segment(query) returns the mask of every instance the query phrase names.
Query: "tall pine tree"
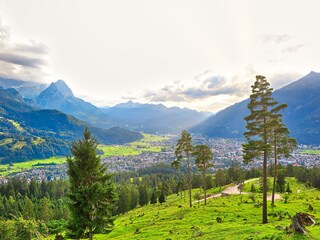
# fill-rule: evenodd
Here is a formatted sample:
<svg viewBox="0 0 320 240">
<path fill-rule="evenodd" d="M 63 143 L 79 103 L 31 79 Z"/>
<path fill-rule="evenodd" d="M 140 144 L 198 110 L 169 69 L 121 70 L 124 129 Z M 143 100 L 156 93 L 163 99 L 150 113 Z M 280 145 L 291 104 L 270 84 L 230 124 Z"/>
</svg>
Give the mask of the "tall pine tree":
<svg viewBox="0 0 320 240">
<path fill-rule="evenodd" d="M 173 163 L 172 161 L 172 166 L 179 168 L 180 165 L 182 161 L 186 160 L 187 161 L 188 181 L 189 203 L 190 207 L 192 207 L 192 200 L 191 191 L 192 187 L 191 182 L 191 170 L 190 159 L 193 149 L 191 136 L 186 130 L 182 130 L 181 136 L 176 145 L 175 151 L 176 159 Z"/>
<path fill-rule="evenodd" d="M 250 101 L 248 104 L 248 108 L 250 111 L 250 113 L 245 119 L 247 123 L 246 128 L 249 130 L 243 134 L 247 140 L 247 143 L 243 144 L 243 159 L 245 163 L 249 163 L 254 160 L 259 160 L 262 156 L 263 162 L 263 198 L 262 221 L 263 224 L 268 222 L 267 219 L 267 160 L 272 150 L 270 139 L 270 135 L 274 126 L 274 121 L 275 115 L 274 110 L 277 103 L 272 97 L 272 93 L 273 89 L 271 88 L 269 83 L 265 77 L 260 75 L 256 76 L 256 80 L 252 86 L 252 93 L 250 96 Z"/>
<path fill-rule="evenodd" d="M 290 132 L 283 122 L 282 118 L 282 114 L 278 113 L 284 110 L 287 106 L 287 104 L 282 104 L 275 107 L 272 111 L 272 112 L 274 116 L 273 121 L 272 123 L 273 127 L 270 137 L 271 143 L 273 147 L 274 169 L 273 183 L 272 194 L 272 200 L 271 205 L 274 206 L 274 200 L 276 184 L 278 171 L 278 162 L 277 160 L 279 156 L 289 157 L 291 152 L 296 148 L 297 144 L 296 139 L 292 138 L 289 137 Z"/>
<path fill-rule="evenodd" d="M 74 157 L 68 157 L 67 160 L 69 181 L 70 183 L 70 202 L 71 220 L 69 224 L 69 230 L 71 230 L 71 235 L 78 239 L 80 238 L 87 237 L 91 240 L 95 232 L 101 232 L 106 228 L 112 226 L 113 222 L 112 214 L 115 209 L 117 197 L 115 191 L 112 175 L 106 173 L 107 167 L 101 163 L 100 157 L 96 155 L 97 146 L 97 142 L 96 138 L 92 137 L 90 131 L 86 128 L 83 135 L 84 139 L 80 139 L 72 144 L 71 151 Z"/>
<path fill-rule="evenodd" d="M 212 151 L 207 145 L 201 144 L 200 145 L 196 145 L 192 154 L 195 158 L 195 163 L 202 173 L 203 175 L 203 182 L 204 196 L 204 200 L 206 206 L 206 172 L 208 168 L 213 166 L 213 164 L 209 161 L 212 161 L 213 155 Z"/>
</svg>

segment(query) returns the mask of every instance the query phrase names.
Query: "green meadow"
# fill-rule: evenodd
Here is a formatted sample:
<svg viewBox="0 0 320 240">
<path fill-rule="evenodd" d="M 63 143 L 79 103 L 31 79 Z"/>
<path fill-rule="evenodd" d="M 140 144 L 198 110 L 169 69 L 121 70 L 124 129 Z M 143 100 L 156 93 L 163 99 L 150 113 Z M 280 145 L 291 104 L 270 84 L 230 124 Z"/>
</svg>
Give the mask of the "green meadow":
<svg viewBox="0 0 320 240">
<path fill-rule="evenodd" d="M 268 203 L 268 224 L 261 224 L 262 200 L 262 194 L 258 193 L 254 193 L 254 203 L 250 194 L 252 193 L 214 198 L 207 200 L 207 207 L 203 201 L 198 204 L 196 201 L 191 209 L 188 205 L 187 195 L 181 199 L 180 195 L 174 194 L 167 197 L 167 201 L 163 204 L 148 205 L 131 211 L 117 217 L 115 221 L 114 229 L 110 234 L 104 235 L 101 234 L 94 237 L 98 240 L 107 239 L 116 239 L 120 240 L 135 239 L 164 239 L 168 240 L 172 239 L 212 239 L 216 240 L 221 239 L 243 239 L 247 240 L 266 239 L 272 239 L 276 240 L 287 239 L 319 239 L 320 233 L 320 190 L 307 188 L 292 178 L 287 180 L 290 184 L 293 193 L 289 194 L 282 194 L 282 199 L 276 201 L 275 207 L 271 207 Z M 287 213 L 292 216 L 297 212 L 306 212 L 312 215 L 317 223 L 311 227 L 307 227 L 309 236 L 299 235 L 295 235 L 286 231 L 291 222 Z M 216 193 L 220 189 L 212 189 L 208 192 Z M 200 190 L 194 189 L 193 194 Z M 308 209 L 311 204 L 313 210 Z"/>
<path fill-rule="evenodd" d="M 13 120 L 8 119 L 9 122 L 12 123 L 12 124 L 18 131 L 23 132 L 25 131 L 18 122 L 17 122 Z"/>
<path fill-rule="evenodd" d="M 299 153 L 301 154 L 316 155 L 320 155 L 320 150 L 304 150 Z"/>
<path fill-rule="evenodd" d="M 141 140 L 137 141 L 124 145 L 101 145 L 103 144 L 98 145 L 98 149 L 102 150 L 103 152 L 102 157 L 119 156 L 138 155 L 144 152 L 160 152 L 164 148 L 161 146 L 157 146 L 157 142 L 158 143 L 167 139 L 167 138 L 159 136 L 148 134 L 143 134 L 143 138 Z"/>
<path fill-rule="evenodd" d="M 124 145 L 99 145 L 98 149 L 103 151 L 102 158 L 113 156 L 121 156 L 136 155 L 140 154 L 144 152 L 160 152 L 164 148 L 155 144 L 167 139 L 164 137 L 148 134 L 143 134 L 144 137 L 141 140 Z M 66 161 L 66 157 L 53 157 L 46 159 L 37 159 L 19 163 L 10 164 L 6 164 L 0 165 L 0 177 L 6 176 L 12 174 L 36 168 L 44 167 L 44 165 L 57 164 L 64 164 Z M 19 149 L 26 145 L 26 142 L 20 141 L 13 145 L 13 149 Z M 12 138 L 7 138 L 0 141 L 0 145 L 9 143 L 14 141 Z M 40 138 L 36 138 L 33 140 L 33 144 L 39 144 L 45 140 Z"/>
<path fill-rule="evenodd" d="M 66 158 L 64 157 L 53 157 L 45 159 L 40 159 L 32 160 L 24 162 L 16 163 L 9 165 L 11 164 L 0 165 L 0 176 L 6 176 L 15 173 L 21 172 L 26 170 L 30 170 L 32 168 L 39 168 L 45 166 L 43 165 L 58 164 L 62 164 L 66 162 Z"/>
</svg>

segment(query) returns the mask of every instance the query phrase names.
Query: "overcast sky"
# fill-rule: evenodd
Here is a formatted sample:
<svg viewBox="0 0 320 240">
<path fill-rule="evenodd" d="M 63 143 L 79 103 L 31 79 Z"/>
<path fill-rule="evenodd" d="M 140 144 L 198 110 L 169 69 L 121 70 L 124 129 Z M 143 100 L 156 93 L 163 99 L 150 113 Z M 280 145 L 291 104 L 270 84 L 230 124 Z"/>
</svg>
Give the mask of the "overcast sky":
<svg viewBox="0 0 320 240">
<path fill-rule="evenodd" d="M 250 86 L 257 74 L 264 75 L 268 78 L 274 87 L 278 88 L 307 74 L 312 70 L 320 73 L 320 44 L 319 17 L 320 1 L 264 0 L 240 1 L 216 0 L 161 0 L 157 1 L 153 0 L 90 0 L 30 0 L 26 1 L 10 0 L 0 0 L 0 76 L 51 83 L 59 79 L 65 80 L 76 96 L 81 97 L 100 106 L 109 105 L 130 100 L 141 102 L 163 103 L 168 106 L 178 106 L 215 112 L 225 107 L 248 97 L 250 92 Z"/>
</svg>

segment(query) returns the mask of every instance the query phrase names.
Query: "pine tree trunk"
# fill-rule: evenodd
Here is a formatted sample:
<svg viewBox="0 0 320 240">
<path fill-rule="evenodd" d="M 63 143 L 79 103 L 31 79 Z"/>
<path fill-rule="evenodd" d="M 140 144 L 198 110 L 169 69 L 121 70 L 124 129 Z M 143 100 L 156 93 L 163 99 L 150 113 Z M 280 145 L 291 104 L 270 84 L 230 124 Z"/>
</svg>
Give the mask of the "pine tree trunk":
<svg viewBox="0 0 320 240">
<path fill-rule="evenodd" d="M 277 171 L 277 150 L 276 141 L 274 144 L 274 177 L 273 182 L 272 197 L 272 201 L 271 205 L 274 206 L 275 189 L 276 185 Z"/>
<path fill-rule="evenodd" d="M 206 206 L 207 201 L 206 203 L 207 198 L 206 193 L 206 172 L 204 169 L 204 177 L 203 175 L 204 179 L 204 200 Z"/>
<path fill-rule="evenodd" d="M 267 222 L 267 151 L 268 150 L 264 149 L 263 164 L 263 202 L 262 219 L 262 224 L 268 223 Z M 263 137 L 265 148 L 267 144 L 267 136 L 266 127 L 264 127 L 264 133 Z M 264 116 L 264 124 L 266 124 L 266 119 Z"/>
<path fill-rule="evenodd" d="M 192 206 L 192 198 L 191 194 L 192 196 L 191 189 L 191 173 L 190 162 L 189 153 L 187 153 L 187 159 L 188 175 L 188 182 L 189 198 L 189 202 L 191 208 Z"/>
<path fill-rule="evenodd" d="M 89 231 L 89 232 L 88 236 L 89 240 L 93 240 L 93 235 L 92 231 Z"/>
</svg>

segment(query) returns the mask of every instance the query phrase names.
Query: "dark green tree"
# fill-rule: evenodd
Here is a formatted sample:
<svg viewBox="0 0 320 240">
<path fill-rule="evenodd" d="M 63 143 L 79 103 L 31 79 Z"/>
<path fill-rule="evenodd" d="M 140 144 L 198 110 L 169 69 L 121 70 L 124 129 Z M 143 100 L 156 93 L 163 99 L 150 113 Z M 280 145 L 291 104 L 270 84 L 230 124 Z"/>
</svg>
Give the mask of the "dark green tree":
<svg viewBox="0 0 320 240">
<path fill-rule="evenodd" d="M 119 213 L 123 214 L 131 209 L 131 196 L 129 187 L 125 184 L 120 184 L 122 185 L 117 186 L 117 193 L 119 197 L 118 206 L 118 210 L 117 208 L 118 213 Z"/>
<path fill-rule="evenodd" d="M 285 176 L 285 169 L 280 169 L 278 173 L 278 175 L 276 185 L 277 190 L 281 193 L 284 193 L 285 191 L 285 183 L 286 185 Z"/>
<path fill-rule="evenodd" d="M 278 113 L 283 110 L 288 106 L 286 104 L 282 104 L 280 105 L 279 105 L 273 109 L 274 118 L 272 122 L 273 127 L 271 135 L 271 142 L 273 146 L 274 168 L 274 175 L 272 193 L 272 201 L 271 205 L 274 206 L 274 198 L 276 186 L 277 173 L 278 169 L 278 160 L 277 162 L 278 157 L 282 156 L 287 158 L 289 157 L 291 152 L 296 148 L 297 144 L 296 139 L 292 138 L 289 137 L 290 132 L 283 122 L 282 119 L 282 114 Z"/>
<path fill-rule="evenodd" d="M 249 115 L 245 117 L 247 132 L 244 133 L 245 138 L 247 139 L 247 143 L 243 144 L 243 159 L 245 163 L 249 163 L 255 160 L 263 159 L 263 198 L 262 221 L 263 224 L 268 222 L 267 219 L 267 161 L 270 154 L 272 150 L 269 136 L 274 128 L 274 123 L 273 121 L 275 117 L 274 111 L 275 105 L 278 103 L 273 99 L 272 94 L 273 89 L 271 88 L 269 83 L 265 77 L 260 75 L 256 76 L 256 80 L 252 86 L 252 93 L 250 96 L 250 101 L 248 104 L 248 108 L 250 111 Z"/>
<path fill-rule="evenodd" d="M 89 239 L 93 239 L 94 233 L 101 231 L 108 227 L 112 226 L 113 222 L 112 214 L 115 209 L 117 197 L 113 181 L 112 175 L 106 173 L 107 167 L 101 163 L 100 157 L 96 155 L 97 147 L 97 141 L 95 137 L 91 137 L 90 131 L 86 128 L 83 133 L 84 139 L 80 139 L 72 144 L 71 151 L 74 157 L 67 157 L 68 172 L 70 185 L 70 195 L 69 193 L 70 202 L 71 220 L 68 227 L 74 237 L 81 238 L 88 236 Z"/>
<path fill-rule="evenodd" d="M 141 185 L 139 187 L 139 202 L 140 206 L 143 206 L 148 204 L 149 200 L 148 192 L 147 189 L 147 185 L 145 184 Z"/>
<path fill-rule="evenodd" d="M 150 204 L 156 204 L 157 202 L 157 198 L 155 192 L 153 192 L 150 198 Z"/>
<path fill-rule="evenodd" d="M 198 168 L 202 173 L 203 177 L 203 182 L 204 196 L 204 200 L 206 206 L 206 185 L 207 187 L 206 180 L 206 173 L 208 168 L 213 166 L 213 164 L 211 162 L 213 158 L 213 153 L 211 149 L 206 145 L 201 144 L 195 146 L 193 151 L 192 154 L 193 155 L 195 159 L 195 163 Z"/>
<path fill-rule="evenodd" d="M 172 162 L 172 166 L 176 168 L 180 168 L 178 167 L 180 166 L 182 161 L 186 160 L 187 162 L 188 182 L 189 202 L 190 207 L 192 207 L 192 198 L 191 191 L 192 187 L 191 182 L 191 171 L 190 158 L 193 150 L 192 141 L 191 135 L 185 130 L 183 130 L 181 134 L 181 136 L 176 145 L 175 151 L 176 159 L 176 160 Z"/>
<path fill-rule="evenodd" d="M 165 196 L 163 192 L 162 191 L 159 197 L 159 203 L 161 204 L 165 202 Z"/>
</svg>

